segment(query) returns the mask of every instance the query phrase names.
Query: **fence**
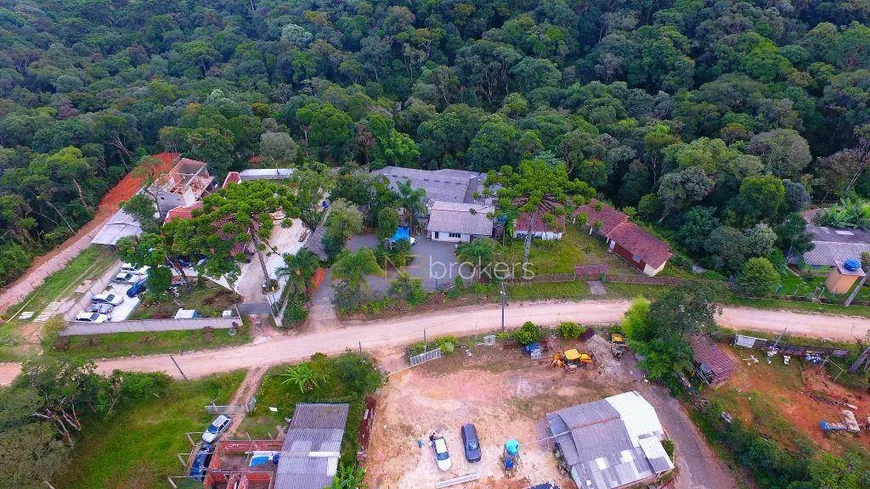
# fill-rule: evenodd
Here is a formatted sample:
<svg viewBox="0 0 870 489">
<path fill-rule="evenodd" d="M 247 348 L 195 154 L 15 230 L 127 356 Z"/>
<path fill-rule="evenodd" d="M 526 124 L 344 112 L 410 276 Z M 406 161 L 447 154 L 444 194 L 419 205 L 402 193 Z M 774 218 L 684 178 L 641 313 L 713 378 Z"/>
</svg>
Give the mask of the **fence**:
<svg viewBox="0 0 870 489">
<path fill-rule="evenodd" d="M 64 330 L 60 332 L 60 336 L 71 336 L 94 335 L 131 332 L 148 332 L 194 330 L 210 327 L 216 329 L 228 329 L 240 326 L 241 320 L 237 318 L 225 318 L 163 319 L 134 320 L 102 323 L 98 324 L 77 322 L 69 322 Z"/>
<path fill-rule="evenodd" d="M 605 281 L 617 283 L 639 284 L 662 285 L 678 285 L 684 282 L 684 279 L 673 277 L 651 277 L 643 275 L 632 275 L 613 274 L 605 276 Z"/>
<path fill-rule="evenodd" d="M 256 406 L 257 401 L 256 396 L 252 396 L 248 402 L 240 405 L 217 405 L 213 402 L 205 407 L 207 413 L 216 415 L 221 414 L 239 414 L 252 412 Z"/>
<path fill-rule="evenodd" d="M 410 358 L 410 362 L 411 366 L 416 366 L 429 361 L 442 357 L 443 353 L 440 347 L 434 349 L 426 351 L 418 355 L 412 356 Z"/>
<path fill-rule="evenodd" d="M 585 266 L 585 269 L 576 268 L 580 273 L 569 273 L 545 274 L 537 275 L 531 278 L 518 278 L 520 277 L 506 279 L 504 283 L 518 285 L 540 283 L 548 283 L 569 282 L 577 280 L 601 280 L 607 282 L 637 284 L 666 285 L 678 285 L 684 282 L 684 279 L 673 277 L 651 277 L 643 275 L 611 274 L 606 274 L 606 264 L 601 268 L 599 264 Z M 605 273 L 601 273 L 602 268 Z"/>
</svg>

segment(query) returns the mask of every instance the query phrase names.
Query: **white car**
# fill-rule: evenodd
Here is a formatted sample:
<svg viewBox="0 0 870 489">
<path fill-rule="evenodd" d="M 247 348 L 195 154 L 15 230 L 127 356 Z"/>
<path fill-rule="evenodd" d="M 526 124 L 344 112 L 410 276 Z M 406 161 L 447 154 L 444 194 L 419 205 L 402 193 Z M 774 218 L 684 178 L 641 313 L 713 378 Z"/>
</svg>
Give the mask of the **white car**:
<svg viewBox="0 0 870 489">
<path fill-rule="evenodd" d="M 445 471 L 451 470 L 452 462 L 447 447 L 446 442 L 443 437 L 438 437 L 434 439 L 434 449 L 437 465 L 440 470 Z"/>
<path fill-rule="evenodd" d="M 140 275 L 144 275 L 150 267 L 148 266 L 144 266 L 140 268 L 135 267 L 134 265 L 128 262 L 123 263 L 121 268 L 121 272 L 128 272 Z"/>
<path fill-rule="evenodd" d="M 104 323 L 108 321 L 108 315 L 102 314 L 95 312 L 84 312 L 84 311 L 75 316 L 75 321 L 81 322 L 98 323 Z"/>
<path fill-rule="evenodd" d="M 207 443 L 213 443 L 222 433 L 228 429 L 232 421 L 231 417 L 227 415 L 221 414 L 211 423 L 202 436 L 202 440 Z"/>
<path fill-rule="evenodd" d="M 130 284 L 136 283 L 139 279 L 139 276 L 130 272 L 121 272 L 116 275 L 114 279 L 115 282 Z"/>
<path fill-rule="evenodd" d="M 123 297 L 121 296 L 110 293 L 102 293 L 104 294 L 99 294 L 92 297 L 92 301 L 95 303 L 105 303 L 110 304 L 114 306 L 120 305 L 123 301 Z"/>
</svg>

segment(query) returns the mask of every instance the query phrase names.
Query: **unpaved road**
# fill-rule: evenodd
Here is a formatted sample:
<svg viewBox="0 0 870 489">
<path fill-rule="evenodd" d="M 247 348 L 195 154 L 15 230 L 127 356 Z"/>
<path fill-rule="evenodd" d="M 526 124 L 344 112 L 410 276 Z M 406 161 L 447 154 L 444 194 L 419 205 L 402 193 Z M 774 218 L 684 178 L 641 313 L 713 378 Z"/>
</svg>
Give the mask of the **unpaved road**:
<svg viewBox="0 0 870 489">
<path fill-rule="evenodd" d="M 349 348 L 369 351 L 412 343 L 423 339 L 424 329 L 428 338 L 450 334 L 463 335 L 497 330 L 501 324 L 501 311 L 498 305 L 486 304 L 386 320 L 347 324 L 334 328 L 321 329 L 309 326 L 312 332 L 266 338 L 254 343 L 227 349 L 192 352 L 174 357 L 189 379 L 225 371 L 295 362 L 307 359 L 313 353 L 337 354 Z M 721 325 L 733 328 L 778 333 L 787 327 L 789 334 L 848 341 L 864 337 L 870 329 L 870 319 L 844 316 L 831 316 L 746 308 L 726 308 L 718 320 Z M 589 324 L 608 324 L 618 322 L 631 302 L 625 301 L 586 301 L 582 302 L 544 302 L 512 304 L 506 308 L 506 328 L 516 328 L 526 321 L 548 326 L 566 320 Z M 105 360 L 98 362 L 98 370 L 108 372 L 117 369 L 132 371 L 162 371 L 177 378 L 181 376 L 168 354 Z M 21 369 L 19 364 L 0 364 L 0 385 L 8 385 Z"/>
</svg>

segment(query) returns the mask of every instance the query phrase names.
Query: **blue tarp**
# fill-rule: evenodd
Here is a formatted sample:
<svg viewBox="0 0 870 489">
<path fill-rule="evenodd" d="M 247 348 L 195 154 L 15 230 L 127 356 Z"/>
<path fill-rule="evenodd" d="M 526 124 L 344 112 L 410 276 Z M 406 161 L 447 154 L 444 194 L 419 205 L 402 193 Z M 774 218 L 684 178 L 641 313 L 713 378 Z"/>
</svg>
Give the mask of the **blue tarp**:
<svg viewBox="0 0 870 489">
<path fill-rule="evenodd" d="M 408 227 L 398 227 L 396 233 L 392 236 L 391 241 L 396 242 L 403 240 L 410 240 L 410 233 Z"/>
</svg>

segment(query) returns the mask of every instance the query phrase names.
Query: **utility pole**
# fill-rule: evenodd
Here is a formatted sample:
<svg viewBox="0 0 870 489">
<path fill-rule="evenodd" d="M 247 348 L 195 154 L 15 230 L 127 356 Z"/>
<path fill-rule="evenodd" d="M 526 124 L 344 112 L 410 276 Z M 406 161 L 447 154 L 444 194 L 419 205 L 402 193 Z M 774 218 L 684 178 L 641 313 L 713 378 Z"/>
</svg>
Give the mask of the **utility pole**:
<svg viewBox="0 0 870 489">
<path fill-rule="evenodd" d="M 503 333 L 505 330 L 505 317 L 506 295 L 504 281 L 502 281 L 500 289 L 501 309 L 501 329 Z"/>
<path fill-rule="evenodd" d="M 172 354 L 168 355 L 178 370 L 185 381 L 189 380 L 188 378 L 182 370 Z"/>
</svg>

